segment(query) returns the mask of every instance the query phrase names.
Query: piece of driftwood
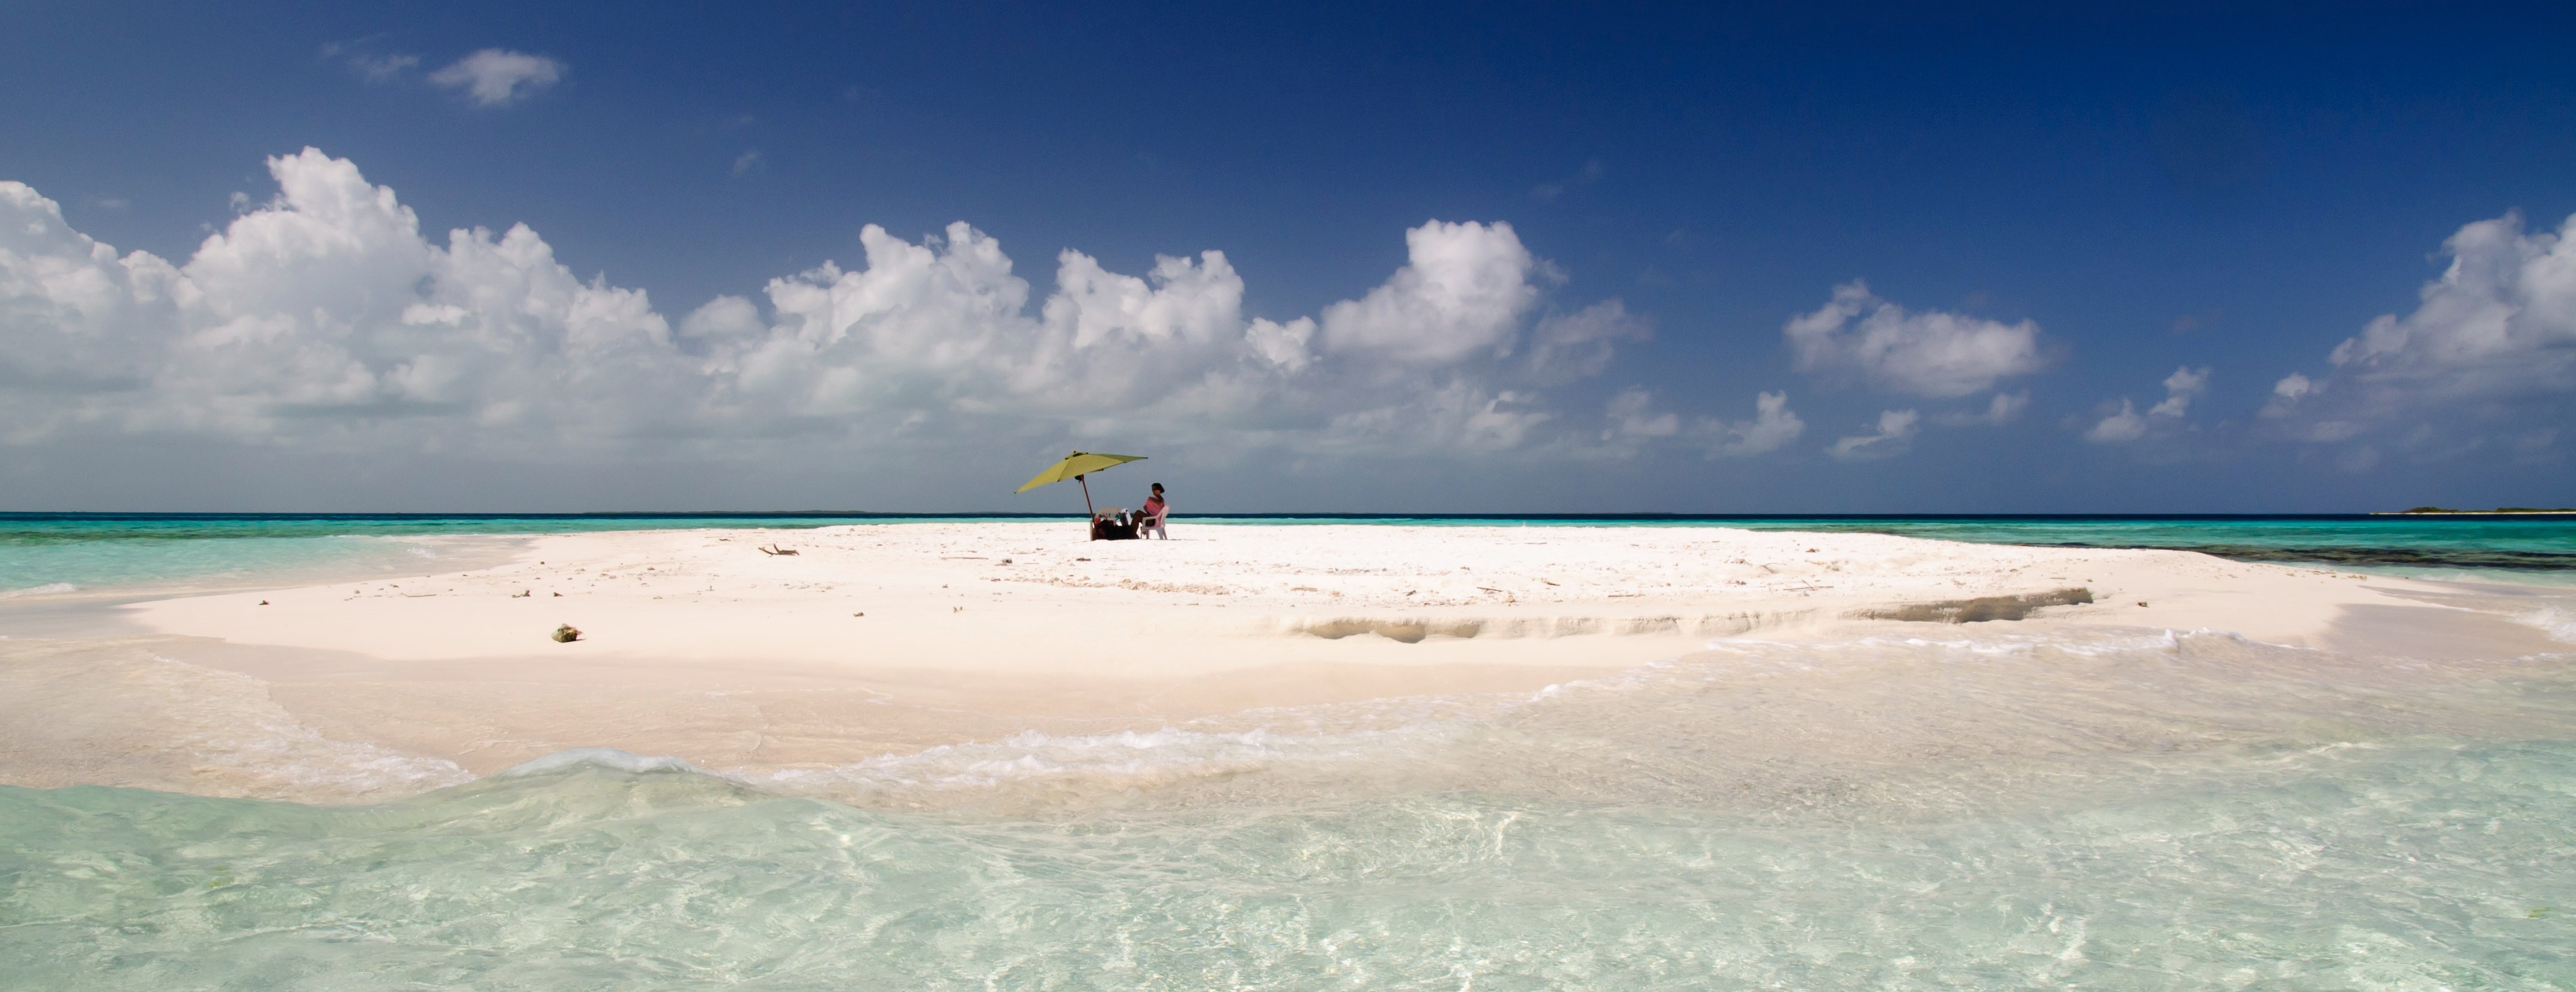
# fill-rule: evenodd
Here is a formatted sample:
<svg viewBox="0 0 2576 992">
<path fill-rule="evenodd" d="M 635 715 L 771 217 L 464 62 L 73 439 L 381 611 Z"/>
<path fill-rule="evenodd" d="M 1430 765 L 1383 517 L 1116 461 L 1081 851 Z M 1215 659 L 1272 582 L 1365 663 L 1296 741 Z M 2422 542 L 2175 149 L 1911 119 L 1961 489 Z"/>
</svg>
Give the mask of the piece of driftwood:
<svg viewBox="0 0 2576 992">
<path fill-rule="evenodd" d="M 2040 593 L 1899 605 L 1853 611 L 1848 616 L 1865 619 L 1880 619 L 1920 622 L 1967 623 L 2000 620 L 2019 621 L 2042 607 L 2088 604 L 2095 602 L 2089 588 L 2075 587 Z"/>
<path fill-rule="evenodd" d="M 767 555 L 780 556 L 794 556 L 799 554 L 799 550 L 781 548 L 774 544 L 769 546 L 761 546 L 756 548 Z"/>
<path fill-rule="evenodd" d="M 580 639 L 582 632 L 578 629 L 568 624 L 558 626 L 551 636 L 554 641 L 561 643 L 569 643 Z"/>
</svg>

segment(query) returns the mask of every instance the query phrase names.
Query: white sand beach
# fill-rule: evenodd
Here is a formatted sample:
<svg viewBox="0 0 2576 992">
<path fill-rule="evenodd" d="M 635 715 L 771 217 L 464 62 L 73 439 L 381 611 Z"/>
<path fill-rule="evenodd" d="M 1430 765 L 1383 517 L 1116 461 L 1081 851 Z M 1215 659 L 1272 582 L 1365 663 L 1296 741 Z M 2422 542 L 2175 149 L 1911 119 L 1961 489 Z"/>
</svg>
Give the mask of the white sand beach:
<svg viewBox="0 0 2576 992">
<path fill-rule="evenodd" d="M 2487 658 L 2554 650 L 2555 642 L 2442 584 L 2226 560 L 2190 552 L 1986 546 L 1874 535 L 1762 532 L 1702 527 L 1180 526 L 1173 541 L 1087 542 L 1076 524 L 1000 522 L 581 534 L 530 538 L 508 563 L 448 574 L 162 599 L 121 608 L 137 635 L 128 682 L 191 680 L 164 705 L 73 690 L 71 668 L 55 674 L 55 707 L 17 719 L 1 775 L 14 784 L 120 783 L 221 793 L 333 796 L 338 785 L 281 781 L 271 759 L 257 782 L 181 753 L 281 747 L 297 735 L 420 764 L 422 787 L 584 746 L 679 757 L 703 767 L 758 772 L 819 768 L 1020 733 L 1097 734 L 1219 719 L 1238 727 L 1292 719 L 1301 706 L 1526 692 L 1706 652 L 1713 643 L 2106 631 L 2216 630 L 2267 643 L 2344 649 L 2390 638 Z M 1901 607 L 2083 590 L 2091 603 L 2040 607 L 2021 619 L 1965 624 L 1869 618 Z M 42 665 L 18 665 L 21 707 L 40 706 Z M 549 638 L 560 623 L 583 632 L 570 644 Z M 76 678 L 106 677 L 93 657 Z"/>
</svg>

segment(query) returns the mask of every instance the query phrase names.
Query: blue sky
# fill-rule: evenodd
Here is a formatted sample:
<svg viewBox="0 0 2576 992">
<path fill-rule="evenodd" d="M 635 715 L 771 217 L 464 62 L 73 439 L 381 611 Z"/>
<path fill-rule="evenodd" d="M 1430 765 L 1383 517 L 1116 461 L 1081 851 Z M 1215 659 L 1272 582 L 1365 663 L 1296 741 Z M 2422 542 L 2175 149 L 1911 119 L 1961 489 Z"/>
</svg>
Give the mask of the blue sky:
<svg viewBox="0 0 2576 992">
<path fill-rule="evenodd" d="M 2576 106 L 2563 5 L 2186 7 L 2113 15 L 2033 7 L 1171 6 L 229 6 L 8 3 L 0 56 L 0 180 L 18 183 L 0 256 L 0 502 L 13 509 L 1054 509 L 1007 490 L 1068 447 L 1142 452 L 1185 507 L 1242 510 L 1825 512 L 2338 511 L 2417 504 L 2568 504 L 2576 359 L 2576 251 L 2554 237 L 2576 208 Z"/>
</svg>

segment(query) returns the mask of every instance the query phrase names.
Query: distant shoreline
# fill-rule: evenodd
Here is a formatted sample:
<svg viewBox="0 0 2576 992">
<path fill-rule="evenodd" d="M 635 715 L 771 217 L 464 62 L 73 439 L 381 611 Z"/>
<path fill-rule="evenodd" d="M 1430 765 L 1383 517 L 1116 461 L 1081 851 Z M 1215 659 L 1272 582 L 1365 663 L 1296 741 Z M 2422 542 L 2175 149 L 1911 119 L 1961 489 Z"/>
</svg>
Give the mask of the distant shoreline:
<svg viewBox="0 0 2576 992">
<path fill-rule="evenodd" d="M 2576 515 L 2576 508 L 2500 508 L 2488 510 L 2457 510 L 2444 508 L 2420 507 L 2402 511 L 2373 511 L 2370 516 L 2470 516 Z"/>
</svg>

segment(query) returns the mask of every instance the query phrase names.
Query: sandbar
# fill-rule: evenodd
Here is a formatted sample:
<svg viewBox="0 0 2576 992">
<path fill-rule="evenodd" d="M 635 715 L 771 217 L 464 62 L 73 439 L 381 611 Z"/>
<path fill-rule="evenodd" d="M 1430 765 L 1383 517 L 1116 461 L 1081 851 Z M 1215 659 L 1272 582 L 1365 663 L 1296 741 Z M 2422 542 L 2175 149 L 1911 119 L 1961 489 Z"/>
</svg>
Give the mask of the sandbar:
<svg viewBox="0 0 2576 992">
<path fill-rule="evenodd" d="M 467 571 L 155 599 L 119 607 L 125 663 L 88 656 L 48 676 L 57 700 L 89 699 L 70 681 L 116 671 L 132 686 L 195 679 L 154 705 L 63 704 L 62 730 L 22 726 L 0 744 L 0 778 L 19 784 L 101 783 L 328 798 L 365 788 L 232 781 L 200 761 L 192 773 L 167 739 L 225 741 L 223 722 L 266 721 L 341 746 L 426 762 L 419 783 L 442 784 L 440 767 L 481 775 L 567 748 L 610 747 L 747 773 L 834 767 L 880 755 L 1025 733 L 1108 733 L 1225 717 L 1235 725 L 1324 705 L 1530 692 L 1696 653 L 1727 639 L 1798 641 L 2100 628 L 2226 631 L 2267 643 L 2351 651 L 2402 632 L 2492 656 L 2555 650 L 2557 641 L 2466 599 L 2457 586 L 2332 570 L 2239 562 L 2191 552 L 1981 545 L 1880 535 L 1642 526 L 1191 525 L 1177 521 L 1173 541 L 1086 541 L 1078 522 L 963 522 L 768 530 L 709 529 L 544 535 L 525 539 L 505 562 Z M 2085 600 L 1978 625 L 1871 618 L 1959 614 L 1900 608 L 2006 597 L 2057 597 L 2077 589 Z M 259 710 L 257 719 L 189 708 L 211 693 Z M 555 642 L 559 624 L 580 629 L 578 641 Z"/>
</svg>

